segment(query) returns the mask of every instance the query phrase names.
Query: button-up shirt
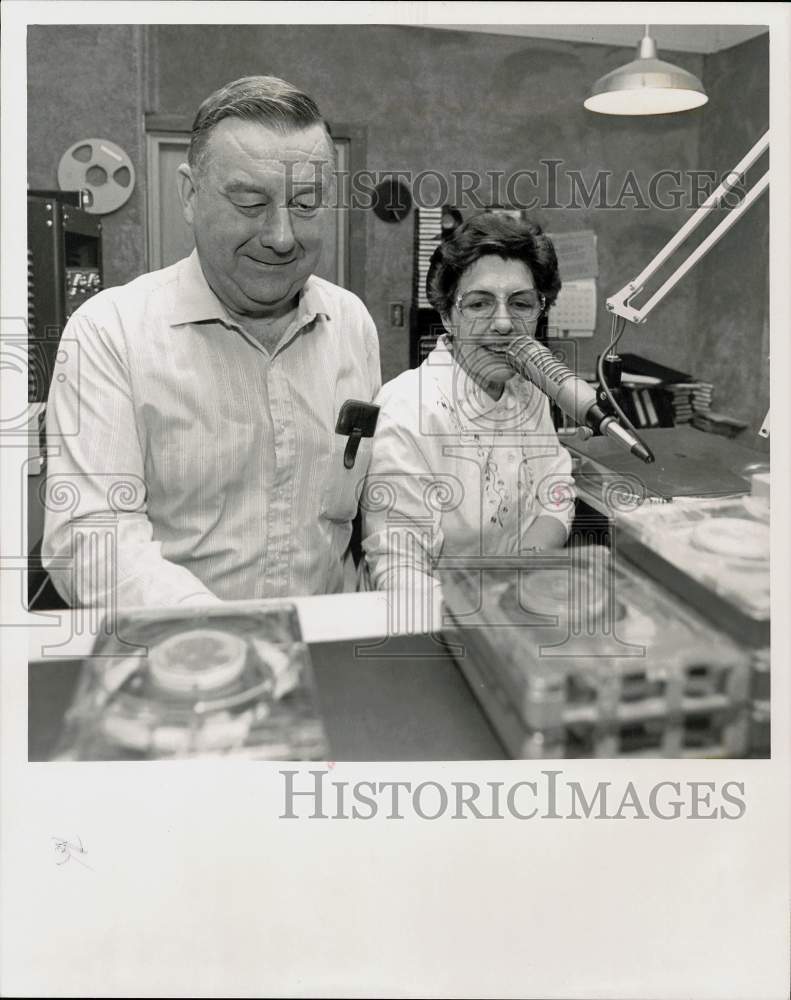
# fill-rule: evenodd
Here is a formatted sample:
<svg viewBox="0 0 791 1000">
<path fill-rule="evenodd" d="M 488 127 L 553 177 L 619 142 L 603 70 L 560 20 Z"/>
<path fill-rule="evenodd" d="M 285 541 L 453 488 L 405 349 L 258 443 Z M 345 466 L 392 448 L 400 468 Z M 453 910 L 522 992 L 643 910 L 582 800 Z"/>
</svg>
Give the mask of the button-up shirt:
<svg viewBox="0 0 791 1000">
<path fill-rule="evenodd" d="M 66 327 L 47 405 L 48 468 L 43 555 L 57 589 L 70 604 L 167 605 L 205 600 L 279 597 L 332 592 L 350 588 L 348 546 L 361 483 L 370 453 L 370 441 L 362 441 L 353 470 L 343 468 L 345 438 L 334 433 L 338 411 L 346 398 L 371 401 L 380 387 L 378 341 L 374 322 L 354 294 L 313 275 L 300 293 L 296 316 L 271 354 L 232 318 L 207 285 L 196 252 L 181 262 L 95 296 L 76 312 Z"/>
<path fill-rule="evenodd" d="M 526 553 L 528 530 L 539 515 L 557 518 L 567 533 L 574 513 L 574 494 L 570 455 L 560 444 L 550 416 L 548 399 L 535 387 L 516 375 L 505 384 L 500 400 L 493 400 L 456 362 L 442 339 L 418 369 L 403 373 L 383 387 L 377 401 L 381 408 L 363 502 L 365 550 L 372 581 L 377 588 L 400 588 L 433 576 L 439 557 L 468 557 L 472 567 L 477 557 L 516 556 Z"/>
</svg>

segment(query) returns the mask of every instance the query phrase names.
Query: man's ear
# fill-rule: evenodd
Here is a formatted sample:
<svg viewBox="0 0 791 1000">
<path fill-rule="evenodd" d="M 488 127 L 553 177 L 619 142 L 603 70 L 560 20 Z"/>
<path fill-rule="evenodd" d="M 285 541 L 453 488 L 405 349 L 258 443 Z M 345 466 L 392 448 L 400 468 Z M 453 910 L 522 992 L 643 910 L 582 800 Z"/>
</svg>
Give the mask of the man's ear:
<svg viewBox="0 0 791 1000">
<path fill-rule="evenodd" d="M 194 215 L 194 203 L 197 191 L 197 185 L 191 168 L 187 163 L 183 163 L 178 167 L 177 176 L 178 191 L 184 217 L 188 225 L 192 226 Z"/>
</svg>

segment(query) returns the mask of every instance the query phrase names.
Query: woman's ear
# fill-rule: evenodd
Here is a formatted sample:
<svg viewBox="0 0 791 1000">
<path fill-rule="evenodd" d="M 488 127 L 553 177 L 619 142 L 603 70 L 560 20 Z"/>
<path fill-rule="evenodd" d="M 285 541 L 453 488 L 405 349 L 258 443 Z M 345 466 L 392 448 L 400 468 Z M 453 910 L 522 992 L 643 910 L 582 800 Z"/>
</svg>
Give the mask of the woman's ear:
<svg viewBox="0 0 791 1000">
<path fill-rule="evenodd" d="M 440 317 L 448 339 L 452 341 L 455 331 L 455 327 L 449 315 L 441 313 Z"/>
</svg>

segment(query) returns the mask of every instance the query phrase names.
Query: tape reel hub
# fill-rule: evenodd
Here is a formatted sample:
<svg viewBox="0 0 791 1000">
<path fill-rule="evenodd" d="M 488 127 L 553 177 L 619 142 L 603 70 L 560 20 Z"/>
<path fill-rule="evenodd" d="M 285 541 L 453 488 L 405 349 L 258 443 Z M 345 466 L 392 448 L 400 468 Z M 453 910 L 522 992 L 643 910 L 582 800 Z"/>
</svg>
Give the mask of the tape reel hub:
<svg viewBox="0 0 791 1000">
<path fill-rule="evenodd" d="M 172 693 L 186 695 L 209 692 L 237 682 L 244 669 L 248 644 L 239 637 L 224 631 L 208 629 L 194 629 L 168 637 L 149 651 L 149 667 L 151 676 L 157 685 Z"/>
</svg>

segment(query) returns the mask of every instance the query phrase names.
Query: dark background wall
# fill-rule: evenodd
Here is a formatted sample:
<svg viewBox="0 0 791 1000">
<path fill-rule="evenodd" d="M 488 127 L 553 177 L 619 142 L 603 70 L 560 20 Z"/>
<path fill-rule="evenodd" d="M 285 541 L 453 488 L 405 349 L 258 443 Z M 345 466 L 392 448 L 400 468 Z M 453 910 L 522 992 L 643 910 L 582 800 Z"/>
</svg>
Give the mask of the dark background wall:
<svg viewBox="0 0 791 1000">
<path fill-rule="evenodd" d="M 727 400 L 727 410 L 758 428 L 765 417 L 769 399 L 769 202 L 772 193 L 764 195 L 699 265 L 696 373 L 714 382 L 720 391 L 720 399 Z M 769 127 L 768 36 L 762 36 L 728 50 L 708 56 L 705 62 L 705 82 L 711 103 L 718 113 L 701 118 L 701 163 L 734 166 Z M 768 153 L 748 173 L 748 181 L 758 179 L 768 167 Z"/>
<path fill-rule="evenodd" d="M 68 147 L 81 138 L 103 138 L 115 142 L 128 153 L 136 171 L 136 186 L 128 203 L 102 220 L 105 275 L 107 285 L 125 283 L 145 270 L 146 163 L 144 125 L 141 113 L 144 83 L 144 30 L 137 26 L 75 26 L 31 26 L 28 33 L 28 181 L 30 188 L 58 188 L 57 169 L 59 160 Z"/>
<path fill-rule="evenodd" d="M 578 341 L 578 366 L 589 370 L 608 339 L 610 324 L 603 300 L 638 272 L 690 214 L 688 197 L 677 209 L 648 204 L 651 180 L 660 170 L 681 170 L 689 193 L 688 170 L 726 171 L 746 151 L 768 116 L 768 40 L 767 35 L 709 57 L 661 52 L 703 78 L 711 98 L 706 107 L 682 115 L 621 119 L 588 113 L 581 105 L 593 80 L 634 56 L 632 49 L 471 33 L 388 26 L 161 26 L 146 29 L 130 26 L 30 27 L 28 47 L 29 73 L 28 113 L 30 185 L 36 187 L 56 186 L 57 160 L 73 141 L 96 135 L 116 141 L 130 153 L 138 172 L 138 186 L 129 203 L 105 219 L 107 279 L 117 284 L 145 270 L 145 111 L 191 115 L 207 93 L 231 79 L 253 73 L 279 74 L 316 97 L 327 119 L 366 127 L 368 170 L 436 171 L 449 179 L 454 172 L 538 170 L 538 186 L 523 181 L 519 195 L 540 198 L 534 216 L 551 232 L 593 228 L 599 237 L 599 305 L 596 337 Z M 629 327 L 622 348 L 714 379 L 728 393 L 715 395 L 715 405 L 759 424 L 768 404 L 767 366 L 761 338 L 766 336 L 766 204 L 758 208 L 653 312 L 646 326 Z M 380 331 L 384 379 L 391 378 L 408 365 L 408 329 L 388 326 L 388 302 L 411 302 L 413 218 L 390 226 L 368 213 L 364 297 Z M 599 171 L 607 172 L 606 207 L 570 205 L 569 171 L 579 171 L 589 188 Z M 554 199 L 548 183 L 548 160 L 559 161 Z M 621 191 L 633 177 L 633 196 Z M 423 193 L 430 198 L 437 190 L 427 183 Z M 732 291 L 741 288 L 737 309 Z"/>
</svg>

